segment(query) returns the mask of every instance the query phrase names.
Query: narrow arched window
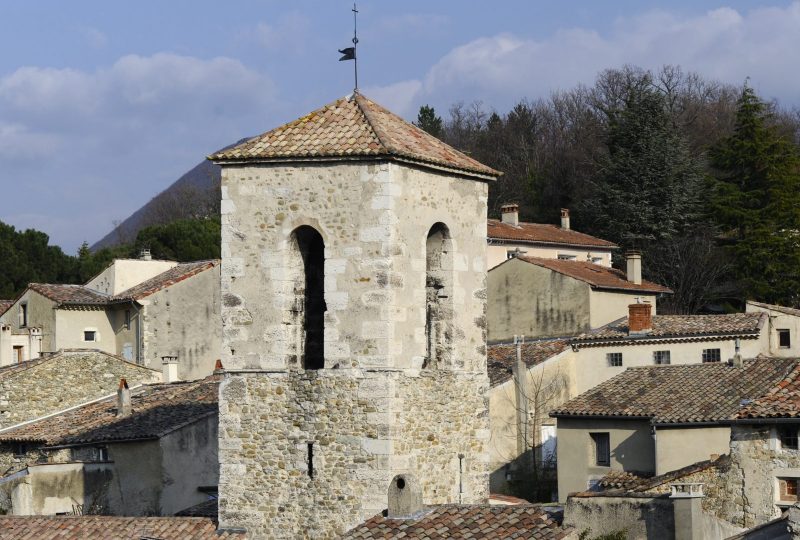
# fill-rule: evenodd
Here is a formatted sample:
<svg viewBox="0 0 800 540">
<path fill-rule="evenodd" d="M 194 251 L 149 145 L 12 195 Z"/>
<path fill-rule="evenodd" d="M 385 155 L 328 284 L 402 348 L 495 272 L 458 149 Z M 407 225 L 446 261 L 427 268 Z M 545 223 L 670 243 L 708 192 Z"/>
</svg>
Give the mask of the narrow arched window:
<svg viewBox="0 0 800 540">
<path fill-rule="evenodd" d="M 310 226 L 301 226 L 293 232 L 294 242 L 302 259 L 303 276 L 299 281 L 296 288 L 297 299 L 294 315 L 301 326 L 302 330 L 300 342 L 300 358 L 303 369 L 320 369 L 324 367 L 324 317 L 326 309 L 324 294 L 324 242 L 320 233 Z"/>
<path fill-rule="evenodd" d="M 423 367 L 427 368 L 439 366 L 449 361 L 453 333 L 452 322 L 453 318 L 452 303 L 452 244 L 448 228 L 443 223 L 436 223 L 429 231 L 426 243 L 426 318 L 425 322 L 426 338 L 426 355 Z"/>
</svg>

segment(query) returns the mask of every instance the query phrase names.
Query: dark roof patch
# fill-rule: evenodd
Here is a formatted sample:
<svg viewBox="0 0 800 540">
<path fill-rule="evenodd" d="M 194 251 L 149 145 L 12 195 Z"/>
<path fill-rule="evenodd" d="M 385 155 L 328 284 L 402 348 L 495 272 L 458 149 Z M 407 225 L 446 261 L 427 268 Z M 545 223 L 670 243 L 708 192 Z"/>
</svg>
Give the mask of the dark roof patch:
<svg viewBox="0 0 800 540">
<path fill-rule="evenodd" d="M 494 219 L 488 219 L 487 224 L 487 235 L 490 240 L 512 241 L 522 243 L 577 247 L 598 248 L 609 250 L 618 249 L 617 245 L 612 242 L 570 229 L 564 229 L 555 225 L 524 222 L 520 222 L 517 226 Z"/>
</svg>

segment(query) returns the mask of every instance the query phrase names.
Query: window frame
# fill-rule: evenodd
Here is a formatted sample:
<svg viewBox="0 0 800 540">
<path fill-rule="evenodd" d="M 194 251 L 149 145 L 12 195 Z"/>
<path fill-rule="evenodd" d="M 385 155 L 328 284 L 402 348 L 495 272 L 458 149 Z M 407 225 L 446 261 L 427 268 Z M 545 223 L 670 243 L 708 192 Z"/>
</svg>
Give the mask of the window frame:
<svg viewBox="0 0 800 540">
<path fill-rule="evenodd" d="M 790 329 L 776 329 L 778 340 L 778 348 L 787 349 L 791 348 L 791 334 Z M 784 346 L 783 341 L 784 335 L 786 339 L 786 343 Z"/>
<path fill-rule="evenodd" d="M 701 359 L 702 363 L 717 363 L 721 362 L 721 348 L 711 348 L 702 350 Z M 712 355 L 711 359 L 707 358 Z"/>
<path fill-rule="evenodd" d="M 794 477 L 777 477 L 778 484 L 777 499 L 777 503 L 782 505 L 793 504 L 798 501 L 798 484 L 800 478 Z M 790 493 L 791 490 L 795 493 Z"/>
<path fill-rule="evenodd" d="M 98 333 L 97 330 L 91 329 L 84 329 L 83 332 L 83 342 L 88 343 L 95 343 L 99 341 L 98 337 Z M 92 335 L 92 339 L 87 339 L 87 338 L 88 333 Z"/>
<path fill-rule="evenodd" d="M 594 467 L 610 467 L 611 465 L 610 432 L 590 432 L 589 434 L 591 439 L 594 458 Z"/>
<path fill-rule="evenodd" d="M 623 367 L 623 352 L 610 352 L 606 354 L 607 367 Z"/>
<path fill-rule="evenodd" d="M 19 322 L 20 328 L 27 328 L 29 324 L 28 315 L 28 301 L 20 303 Z"/>
<path fill-rule="evenodd" d="M 653 359 L 654 365 L 671 365 L 671 350 L 660 350 L 658 351 L 653 351 Z M 666 361 L 663 360 L 666 359 Z"/>
<path fill-rule="evenodd" d="M 777 431 L 777 435 L 781 445 L 781 450 L 796 450 L 800 449 L 798 445 L 798 426 L 780 426 L 779 424 Z"/>
</svg>

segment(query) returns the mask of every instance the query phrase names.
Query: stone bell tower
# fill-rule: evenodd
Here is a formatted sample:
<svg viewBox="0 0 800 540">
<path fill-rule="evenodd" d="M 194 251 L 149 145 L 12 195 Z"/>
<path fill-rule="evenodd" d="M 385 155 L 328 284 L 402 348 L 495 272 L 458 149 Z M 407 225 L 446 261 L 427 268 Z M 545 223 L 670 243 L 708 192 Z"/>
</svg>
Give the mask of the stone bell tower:
<svg viewBox="0 0 800 540">
<path fill-rule="evenodd" d="M 220 394 L 220 528 L 246 528 L 253 538 L 333 538 L 387 507 L 386 486 L 396 474 L 415 474 L 420 480 L 424 504 L 484 502 L 488 494 L 488 436 L 485 311 L 487 184 L 500 174 L 460 153 L 357 93 L 209 158 L 222 166 L 222 270 L 223 362 L 229 372 Z"/>
</svg>

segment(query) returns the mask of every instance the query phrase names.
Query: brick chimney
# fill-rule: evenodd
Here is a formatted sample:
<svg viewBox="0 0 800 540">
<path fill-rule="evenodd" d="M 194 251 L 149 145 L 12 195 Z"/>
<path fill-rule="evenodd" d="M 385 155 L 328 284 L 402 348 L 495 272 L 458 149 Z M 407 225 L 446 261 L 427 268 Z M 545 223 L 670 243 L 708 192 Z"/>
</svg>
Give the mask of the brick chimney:
<svg viewBox="0 0 800 540">
<path fill-rule="evenodd" d="M 117 394 L 117 417 L 125 417 L 130 416 L 132 410 L 130 389 L 125 378 L 121 378 Z"/>
<path fill-rule="evenodd" d="M 630 250 L 625 253 L 627 268 L 627 280 L 635 284 L 642 284 L 642 259 L 641 252 L 636 250 Z"/>
<path fill-rule="evenodd" d="M 647 335 L 652 329 L 652 306 L 648 303 L 637 303 L 629 305 L 629 316 L 628 320 L 629 324 L 629 335 Z"/>
<path fill-rule="evenodd" d="M 566 230 L 570 230 L 570 211 L 566 208 L 561 208 L 561 228 Z"/>
<path fill-rule="evenodd" d="M 501 212 L 502 222 L 515 226 L 518 226 L 519 222 L 519 215 L 518 217 L 519 210 L 517 204 L 504 204 L 501 208 Z"/>
<path fill-rule="evenodd" d="M 424 510 L 421 487 L 413 475 L 407 474 L 399 474 L 394 477 L 391 482 L 388 491 L 388 503 L 387 518 L 392 519 L 411 519 Z"/>
<path fill-rule="evenodd" d="M 180 380 L 178 373 L 178 356 L 162 356 L 162 383 L 172 383 Z"/>
</svg>

